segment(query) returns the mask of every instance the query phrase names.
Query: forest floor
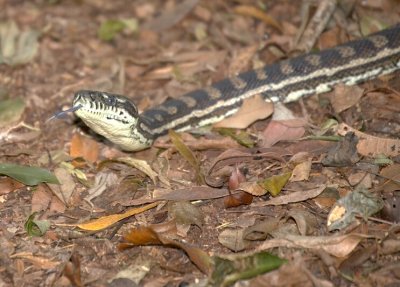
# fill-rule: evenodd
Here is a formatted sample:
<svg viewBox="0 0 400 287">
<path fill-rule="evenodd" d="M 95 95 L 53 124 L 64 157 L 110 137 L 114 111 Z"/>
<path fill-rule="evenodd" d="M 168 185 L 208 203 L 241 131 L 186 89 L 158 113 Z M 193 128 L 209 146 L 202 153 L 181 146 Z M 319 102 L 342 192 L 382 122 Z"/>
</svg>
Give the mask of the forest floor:
<svg viewBox="0 0 400 287">
<path fill-rule="evenodd" d="M 227 129 L 207 127 L 190 133 L 171 133 L 157 140 L 151 148 L 138 152 L 125 152 L 94 133 L 72 114 L 51 119 L 54 114 L 71 107 L 74 92 L 84 88 L 122 94 L 134 101 L 140 111 L 242 72 L 293 57 L 298 46 L 293 44 L 303 27 L 315 14 L 318 7 L 305 8 L 306 1 L 284 1 L 114 0 L 32 0 L 0 0 L 0 286 L 207 286 L 380 286 L 400 286 L 400 204 L 400 175 L 400 73 L 396 72 L 352 87 L 340 86 L 330 93 L 312 96 L 275 110 L 273 118 L 257 120 L 245 129 L 236 129 L 246 120 L 240 117 Z M 400 3 L 394 0 L 366 1 L 340 1 L 311 50 L 318 51 L 376 32 L 395 24 L 400 16 Z M 258 113 L 259 101 L 248 101 L 247 113 Z M 344 130 L 354 132 L 344 137 Z M 369 142 L 358 146 L 362 139 Z"/>
</svg>

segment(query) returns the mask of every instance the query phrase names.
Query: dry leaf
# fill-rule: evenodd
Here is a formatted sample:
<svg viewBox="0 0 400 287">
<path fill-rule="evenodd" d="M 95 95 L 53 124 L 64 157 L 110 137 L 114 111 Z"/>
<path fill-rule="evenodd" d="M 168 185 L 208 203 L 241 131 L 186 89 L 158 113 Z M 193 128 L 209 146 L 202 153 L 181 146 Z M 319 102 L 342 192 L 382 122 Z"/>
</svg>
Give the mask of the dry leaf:
<svg viewBox="0 0 400 287">
<path fill-rule="evenodd" d="M 270 147 L 280 141 L 287 141 L 298 140 L 303 136 L 305 132 L 305 127 L 306 121 L 302 119 L 298 119 L 296 120 L 291 120 L 277 121 L 273 120 L 269 123 L 267 127 L 263 132 L 261 136 L 262 143 L 262 147 Z"/>
<path fill-rule="evenodd" d="M 180 137 L 179 134 L 172 130 L 168 130 L 168 135 L 170 136 L 171 140 L 175 147 L 184 159 L 194 168 L 197 182 L 200 184 L 204 184 L 205 183 L 204 176 L 202 172 L 200 167 L 200 163 L 193 152 L 188 148 Z"/>
<path fill-rule="evenodd" d="M 239 184 L 238 190 L 244 191 L 254 196 L 261 196 L 266 194 L 267 192 L 268 194 L 268 190 L 267 190 L 261 186 L 256 182 L 243 182 Z"/>
<path fill-rule="evenodd" d="M 298 209 L 291 209 L 287 215 L 287 217 L 290 217 L 294 219 L 301 235 L 310 235 L 314 233 L 318 228 L 319 224 L 317 219 L 315 215 L 306 210 Z"/>
<path fill-rule="evenodd" d="M 282 195 L 278 197 L 270 199 L 267 201 L 261 203 L 257 203 L 258 206 L 277 205 L 282 205 L 290 203 L 305 201 L 305 200 L 316 197 L 317 196 L 322 193 L 322 192 L 326 187 L 327 186 L 323 185 L 319 187 L 314 189 L 303 191 L 299 191 L 293 192 L 287 195 Z"/>
<path fill-rule="evenodd" d="M 212 259 L 207 254 L 207 253 L 199 248 L 194 247 L 182 242 L 171 239 L 164 235 L 162 231 L 156 229 L 154 225 L 147 227 L 141 227 L 134 229 L 130 230 L 129 233 L 124 236 L 124 242 L 119 244 L 118 247 L 119 250 L 125 250 L 125 249 L 140 245 L 147 245 L 160 244 L 169 246 L 173 246 L 181 249 L 186 252 L 191 260 L 202 272 L 206 274 L 210 274 L 212 266 L 211 267 Z"/>
<path fill-rule="evenodd" d="M 121 220 L 131 216 L 137 214 L 141 213 L 155 207 L 160 203 L 157 202 L 155 203 L 151 203 L 147 205 L 138 208 L 134 208 L 127 211 L 121 214 L 115 214 L 101 217 L 97 219 L 89 221 L 84 223 L 76 224 L 74 225 L 84 230 L 91 231 L 96 231 L 104 229 L 112 225 Z"/>
<path fill-rule="evenodd" d="M 400 190 L 400 164 L 395 164 L 382 168 L 381 173 L 379 174 L 385 178 L 385 182 L 381 185 L 381 187 L 385 193 L 387 193 L 392 192 L 396 190 Z"/>
<path fill-rule="evenodd" d="M 9 193 L 17 190 L 25 186 L 22 182 L 21 184 L 20 182 L 9 177 L 3 177 L 5 178 L 0 178 L 0 195 L 8 194 Z"/>
<path fill-rule="evenodd" d="M 141 171 L 145 174 L 151 179 L 153 183 L 156 183 L 157 174 L 150 166 L 146 161 L 130 157 L 119 157 L 121 158 L 116 158 L 115 161 L 124 163 L 137 169 Z"/>
<path fill-rule="evenodd" d="M 161 190 L 164 191 L 159 193 L 160 189 L 156 189 L 151 196 L 152 197 L 146 196 L 126 202 L 121 202 L 121 205 L 128 206 L 139 205 L 152 202 L 165 200 L 168 201 L 184 201 L 203 200 L 219 198 L 224 197 L 230 194 L 227 189 L 213 188 L 206 186 L 192 186 L 194 187 L 172 190 Z"/>
<path fill-rule="evenodd" d="M 286 172 L 284 173 L 272 176 L 266 179 L 262 180 L 258 182 L 260 186 L 261 186 L 273 196 L 277 196 L 281 191 L 282 189 L 286 184 L 291 176 L 291 172 Z"/>
<path fill-rule="evenodd" d="M 46 210 L 49 207 L 52 197 L 49 193 L 47 193 L 43 185 L 39 185 L 33 193 L 31 203 L 31 213 L 42 211 Z"/>
<path fill-rule="evenodd" d="M 312 159 L 310 156 L 309 158 L 302 162 L 296 165 L 292 172 L 292 177 L 288 180 L 292 182 L 308 180 L 310 174 L 312 163 Z"/>
<path fill-rule="evenodd" d="M 53 192 L 63 204 L 68 205 L 70 201 L 73 192 L 75 188 L 76 184 L 73 178 L 69 172 L 66 169 L 62 168 L 57 168 L 54 170 L 54 174 L 58 179 L 60 183 L 61 184 L 48 184 L 48 185 Z"/>
<path fill-rule="evenodd" d="M 237 51 L 230 63 L 230 64 L 228 68 L 228 75 L 235 75 L 240 72 L 245 70 L 252 58 L 259 48 L 259 43 L 243 48 Z"/>
<path fill-rule="evenodd" d="M 36 256 L 35 256 L 31 253 L 25 252 L 21 252 L 23 253 L 19 253 L 11 255 L 10 258 L 20 258 L 26 260 L 30 263 L 34 265 L 36 267 L 40 269 L 46 269 L 44 270 L 53 269 L 56 267 L 60 264 L 60 262 L 56 262 L 44 257 Z"/>
<path fill-rule="evenodd" d="M 174 6 L 174 9 L 162 11 L 161 15 L 154 19 L 146 23 L 144 23 L 142 28 L 151 30 L 159 32 L 168 29 L 172 27 L 180 21 L 195 7 L 199 0 L 186 0 Z"/>
<path fill-rule="evenodd" d="M 232 128 L 243 129 L 247 127 L 251 124 L 258 120 L 263 119 L 269 116 L 273 113 L 274 108 L 272 102 L 267 102 L 258 94 L 254 96 L 243 101 L 242 105 L 239 109 L 234 115 L 219 122 L 213 125 L 214 127 L 219 128 Z"/>
<path fill-rule="evenodd" d="M 99 153 L 99 146 L 97 142 L 85 136 L 81 136 L 80 134 L 76 133 L 75 133 L 71 139 L 70 156 L 74 158 L 80 158 L 80 157 L 84 159 L 88 162 L 93 163 L 97 161 Z M 78 163 L 74 163 L 75 166 L 82 166 Z"/>
<path fill-rule="evenodd" d="M 327 226 L 329 231 L 336 230 L 341 230 L 345 228 L 355 221 L 355 216 L 359 215 L 366 219 L 370 216 L 376 213 L 382 209 L 384 205 L 383 200 L 378 196 L 365 189 L 366 188 L 362 186 L 357 189 L 349 193 L 344 197 L 340 198 L 334 205 L 328 216 L 327 221 Z"/>
<path fill-rule="evenodd" d="M 329 97 L 331 104 L 336 113 L 339 113 L 357 104 L 363 95 L 363 89 L 356 85 L 352 86 L 338 85 L 335 89 L 333 94 Z"/>
<path fill-rule="evenodd" d="M 355 129 L 344 123 L 341 123 L 338 128 L 338 134 L 343 136 L 349 132 L 354 132 L 357 137 L 358 137 L 359 141 L 357 145 L 357 150 L 361 155 L 366 156 L 376 156 L 382 154 L 386 156 L 392 156 L 392 157 L 400 155 L 400 140 L 396 139 L 382 138 L 366 134 Z"/>
<path fill-rule="evenodd" d="M 262 147 L 271 147 L 276 143 L 280 141 L 287 140 L 296 140 L 300 138 L 304 135 L 307 122 L 305 119 L 296 117 L 293 113 L 282 104 L 280 103 L 275 104 L 275 109 L 274 114 L 272 119 L 260 136 L 260 140 L 262 141 Z"/>
<path fill-rule="evenodd" d="M 353 234 L 340 235 L 326 236 L 304 236 L 287 234 L 284 238 L 276 238 L 271 240 L 267 240 L 256 249 L 259 250 L 264 250 L 273 248 L 277 247 L 296 248 L 303 248 L 312 249 L 316 250 L 321 249 L 334 256 L 339 257 L 344 257 L 348 255 L 355 249 L 362 239 L 369 237 L 366 235 L 353 233 Z"/>
<path fill-rule="evenodd" d="M 267 14 L 263 11 L 253 6 L 247 5 L 241 5 L 236 7 L 235 6 L 234 12 L 238 14 L 246 16 L 250 16 L 262 21 L 266 24 L 271 26 L 275 28 L 280 32 L 284 31 L 283 30 L 282 27 L 278 21 L 276 20 L 271 16 Z"/>
<path fill-rule="evenodd" d="M 238 252 L 243 250 L 248 246 L 250 242 L 244 239 L 244 230 L 242 229 L 234 229 L 231 228 L 223 230 L 218 236 L 218 239 L 219 243 L 226 247 L 235 252 Z"/>
<path fill-rule="evenodd" d="M 199 207 L 187 201 L 180 201 L 178 202 L 173 202 L 168 205 L 168 213 L 169 217 L 174 219 L 177 224 L 190 225 L 195 225 L 201 228 L 204 223 L 204 219 L 205 215 L 203 213 L 199 208 Z"/>
<path fill-rule="evenodd" d="M 111 187 L 117 184 L 118 183 L 118 179 L 117 175 L 111 172 L 100 172 L 96 174 L 95 178 L 95 182 L 93 186 L 88 190 L 88 194 L 85 198 L 85 200 L 89 201 L 89 202 L 96 197 L 102 194 L 106 189 Z"/>
</svg>

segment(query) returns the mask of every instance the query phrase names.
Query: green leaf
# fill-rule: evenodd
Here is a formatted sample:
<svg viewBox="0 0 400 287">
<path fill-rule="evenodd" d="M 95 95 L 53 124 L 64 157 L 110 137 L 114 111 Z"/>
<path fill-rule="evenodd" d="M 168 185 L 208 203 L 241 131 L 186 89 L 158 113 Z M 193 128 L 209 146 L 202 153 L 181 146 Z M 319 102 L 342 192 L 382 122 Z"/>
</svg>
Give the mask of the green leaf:
<svg viewBox="0 0 400 287">
<path fill-rule="evenodd" d="M 243 257 L 240 255 L 230 256 L 230 258 L 213 257 L 214 261 L 214 270 L 211 276 L 210 282 L 212 286 L 230 286 L 240 280 L 249 279 L 254 277 L 276 269 L 286 262 L 286 260 L 282 259 L 267 252 L 260 252 L 253 255 Z"/>
<path fill-rule="evenodd" d="M 277 196 L 281 191 L 283 187 L 284 187 L 291 176 L 291 172 L 288 172 L 283 174 L 274 176 L 271 177 L 259 182 L 259 186 L 260 185 L 265 189 L 273 196 Z"/>
<path fill-rule="evenodd" d="M 25 108 L 25 104 L 23 100 L 19 98 L 14 98 L 16 99 L 11 99 L 0 101 L 0 128 L 8 126 L 16 122 L 20 119 Z"/>
<path fill-rule="evenodd" d="M 138 23 L 137 19 L 133 18 L 129 18 L 131 19 L 112 20 L 108 20 L 102 23 L 98 31 L 98 35 L 101 40 L 107 41 L 111 41 L 117 34 L 121 32 L 125 29 L 130 32 L 134 32 L 138 30 Z"/>
<path fill-rule="evenodd" d="M 118 20 L 108 20 L 104 22 L 103 22 L 98 32 L 98 35 L 100 39 L 106 41 L 110 41 L 114 38 L 116 34 L 120 32 L 124 29 L 125 25 L 124 23 Z"/>
<path fill-rule="evenodd" d="M 43 182 L 58 184 L 60 184 L 57 178 L 53 174 L 46 170 L 38 167 L 23 166 L 21 165 L 6 163 L 0 163 L 0 174 L 6 175 L 26 185 L 33 186 Z"/>
<path fill-rule="evenodd" d="M 376 156 L 374 160 L 374 164 L 381 166 L 390 165 L 394 164 L 393 163 L 393 160 L 392 160 L 386 156 L 382 154 L 380 154 Z"/>
<path fill-rule="evenodd" d="M 237 134 L 235 129 L 227 128 L 219 128 L 217 129 L 216 129 L 221 135 L 230 137 L 241 145 L 246 147 L 250 148 L 254 147 L 254 142 L 249 135 L 249 134 L 244 131 L 241 131 L 238 133 Z"/>
<path fill-rule="evenodd" d="M 38 220 L 34 219 L 36 214 L 36 211 L 35 213 L 31 214 L 25 223 L 24 226 L 25 229 L 30 236 L 43 236 L 49 228 L 50 226 L 50 222 L 46 220 Z"/>
</svg>

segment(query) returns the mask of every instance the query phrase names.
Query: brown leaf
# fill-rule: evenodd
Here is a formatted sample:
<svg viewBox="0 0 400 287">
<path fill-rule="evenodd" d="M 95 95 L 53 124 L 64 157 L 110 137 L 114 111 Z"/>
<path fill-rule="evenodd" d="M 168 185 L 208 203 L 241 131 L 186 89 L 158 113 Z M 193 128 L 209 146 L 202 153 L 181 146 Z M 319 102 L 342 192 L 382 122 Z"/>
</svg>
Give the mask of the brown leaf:
<svg viewBox="0 0 400 287">
<path fill-rule="evenodd" d="M 31 209 L 31 213 L 36 212 L 43 211 L 47 209 L 49 207 L 52 197 L 47 191 L 46 193 L 45 187 L 42 185 L 38 185 L 36 189 L 33 193 L 32 198 Z"/>
<path fill-rule="evenodd" d="M 154 19 L 144 24 L 142 28 L 148 29 L 159 32 L 168 29 L 172 27 L 183 19 L 197 4 L 200 0 L 186 0 L 174 6 L 176 7 L 170 10 L 162 11 L 161 15 Z"/>
<path fill-rule="evenodd" d="M 382 168 L 381 173 L 379 174 L 385 178 L 385 182 L 380 186 L 384 191 L 386 193 L 392 192 L 396 190 L 400 190 L 400 164 L 395 164 Z"/>
<path fill-rule="evenodd" d="M 318 226 L 318 222 L 316 217 L 315 214 L 313 214 L 306 210 L 298 209 L 291 209 L 286 217 L 292 217 L 295 221 L 299 231 L 301 235 L 309 235 L 313 234 L 315 230 L 317 230 Z"/>
<path fill-rule="evenodd" d="M 334 93 L 332 93 L 329 99 L 330 101 L 332 106 L 336 113 L 339 113 L 357 104 L 363 95 L 363 89 L 356 85 L 354 86 L 350 86 L 340 85 L 336 87 L 335 88 Z"/>
<path fill-rule="evenodd" d="M 47 184 L 55 195 L 60 199 L 60 201 L 67 205 L 70 203 L 73 192 L 75 189 L 76 184 L 72 176 L 66 169 L 62 168 L 56 168 L 54 171 L 55 176 L 56 176 L 60 183 L 61 184 Z"/>
<path fill-rule="evenodd" d="M 309 158 L 302 162 L 297 164 L 294 169 L 293 169 L 291 178 L 290 179 L 291 182 L 303 181 L 308 180 L 310 174 L 312 163 L 312 159 L 310 156 Z"/>
<path fill-rule="evenodd" d="M 256 182 L 242 182 L 238 188 L 238 189 L 243 191 L 254 196 L 260 196 L 265 195 L 268 191 L 261 186 Z"/>
<path fill-rule="evenodd" d="M 174 190 L 166 190 L 156 189 L 151 196 L 146 196 L 126 202 L 126 201 L 119 203 L 124 206 L 128 206 L 139 205 L 152 202 L 165 200 L 170 201 L 184 201 L 203 200 L 219 198 L 229 195 L 228 189 L 213 188 L 206 186 L 193 186 L 193 187 Z M 162 192 L 156 192 L 160 190 Z"/>
<path fill-rule="evenodd" d="M 319 195 L 326 187 L 327 186 L 323 185 L 321 186 L 310 190 L 304 191 L 299 191 L 293 192 L 287 195 L 283 195 L 270 199 L 267 201 L 259 203 L 257 203 L 258 206 L 277 205 L 282 205 L 295 202 L 299 202 L 304 201 L 308 199 L 313 198 Z"/>
<path fill-rule="evenodd" d="M 97 142 L 87 137 L 81 135 L 77 133 L 75 133 L 71 139 L 70 156 L 74 158 L 78 158 L 80 157 L 86 160 L 87 162 L 92 163 L 96 162 L 98 160 L 99 150 L 99 146 Z M 74 162 L 75 167 L 76 166 L 82 166 L 82 165 Z"/>
<path fill-rule="evenodd" d="M 358 162 L 360 159 L 357 152 L 357 145 L 359 141 L 358 137 L 352 132 L 349 132 L 334 146 L 328 151 L 327 155 L 323 158 L 322 163 L 325 166 L 334 166 L 339 167 L 346 166 L 350 166 Z"/>
<path fill-rule="evenodd" d="M 231 148 L 237 148 L 241 146 L 233 139 L 229 137 L 222 137 L 224 138 L 212 139 L 206 139 L 204 138 L 192 140 L 185 140 L 185 143 L 190 149 L 195 150 L 221 149 L 225 150 Z M 164 149 L 173 147 L 174 146 L 169 143 L 164 143 L 159 137 L 152 146 L 159 148 L 164 148 Z"/>
<path fill-rule="evenodd" d="M 223 230 L 218 236 L 218 240 L 220 244 L 226 247 L 235 252 L 238 252 L 243 250 L 248 246 L 250 242 L 244 239 L 243 233 L 244 229 L 235 229 L 230 228 Z"/>
<path fill-rule="evenodd" d="M 73 286 L 82 287 L 84 286 L 81 279 L 81 266 L 79 256 L 77 252 L 73 252 L 69 261 L 67 262 L 66 263 L 63 271 L 64 275 L 68 278 Z"/>
<path fill-rule="evenodd" d="M 173 218 L 177 224 L 192 225 L 190 224 L 196 225 L 201 228 L 204 223 L 204 218 L 205 216 L 199 208 L 191 203 L 187 201 L 180 201 L 178 202 L 173 202 L 168 205 L 168 213 L 169 217 Z"/>
<path fill-rule="evenodd" d="M 224 204 L 225 208 L 228 208 L 235 207 L 243 205 L 247 205 L 251 204 L 253 200 L 253 196 L 250 194 L 246 192 L 241 191 L 235 194 L 231 194 L 224 198 Z"/>
<path fill-rule="evenodd" d="M 117 247 L 121 250 L 135 246 L 140 245 L 159 244 L 176 247 L 181 249 L 186 252 L 191 260 L 203 273 L 208 274 L 211 272 L 211 258 L 202 250 L 196 247 L 190 246 L 187 244 L 170 239 L 162 234 L 161 232 L 158 232 L 151 226 L 147 227 L 140 227 L 132 230 L 124 236 L 124 242 Z"/>
<path fill-rule="evenodd" d="M 210 176 L 214 170 L 230 164 L 234 164 L 240 162 L 244 162 L 253 161 L 255 156 L 259 158 L 268 159 L 272 159 L 281 162 L 285 162 L 283 155 L 289 154 L 286 150 L 278 148 L 273 148 L 269 149 L 266 149 L 261 153 L 245 151 L 233 149 L 229 149 L 220 154 L 212 163 L 207 173 L 207 177 L 206 179 L 208 184 L 215 187 L 223 185 L 224 182 L 217 182 L 210 178 Z"/>
<path fill-rule="evenodd" d="M 263 119 L 269 116 L 273 113 L 273 104 L 262 99 L 262 97 L 258 94 L 250 98 L 244 100 L 241 107 L 239 109 L 234 115 L 223 120 L 213 125 L 213 127 L 218 128 L 232 128 L 243 129 L 247 127 L 251 124 L 258 120 Z"/>
<path fill-rule="evenodd" d="M 396 139 L 382 138 L 370 135 L 359 131 L 355 129 L 344 123 L 341 123 L 338 128 L 338 134 L 343 136 L 349 132 L 354 132 L 357 137 L 358 137 L 359 141 L 357 145 L 357 149 L 360 154 L 364 156 L 374 156 L 382 154 L 386 156 L 398 156 L 400 153 L 400 140 Z"/>
<path fill-rule="evenodd" d="M 20 258 L 25 260 L 32 264 L 36 267 L 44 270 L 53 269 L 59 265 L 61 263 L 51 260 L 51 259 L 39 256 L 36 256 L 31 253 L 27 252 L 22 252 L 20 253 L 14 254 L 9 258 Z"/>
<path fill-rule="evenodd" d="M 265 240 L 269 234 L 270 234 L 278 228 L 280 227 L 281 219 L 282 218 L 272 217 L 274 218 L 269 218 L 266 220 L 261 221 L 249 227 L 244 230 L 244 238 L 248 240 Z"/>
<path fill-rule="evenodd" d="M 339 257 L 344 257 L 351 253 L 358 245 L 363 238 L 368 238 L 368 236 L 361 234 L 354 233 L 352 234 L 341 235 L 325 236 L 304 236 L 287 234 L 284 238 L 278 238 L 265 241 L 262 245 L 257 248 L 257 250 L 264 250 L 273 248 L 277 247 L 296 248 L 303 248 L 312 249 L 316 250 L 321 249 L 334 256 Z"/>
<path fill-rule="evenodd" d="M 228 75 L 235 75 L 240 72 L 247 70 L 248 65 L 252 58 L 259 48 L 259 44 L 258 43 L 245 48 L 239 49 L 236 53 L 236 54 L 231 61 L 229 66 L 228 69 Z"/>
<path fill-rule="evenodd" d="M 7 194 L 20 188 L 24 186 L 25 185 L 9 177 L 3 177 L 5 178 L 0 178 L 0 195 L 2 195 Z"/>
<path fill-rule="evenodd" d="M 291 141 L 300 139 L 304 135 L 305 131 L 306 120 L 298 118 L 300 119 L 285 120 L 277 121 L 272 119 L 266 128 L 262 133 L 261 136 L 262 143 L 262 147 L 270 147 L 280 141 Z"/>
</svg>

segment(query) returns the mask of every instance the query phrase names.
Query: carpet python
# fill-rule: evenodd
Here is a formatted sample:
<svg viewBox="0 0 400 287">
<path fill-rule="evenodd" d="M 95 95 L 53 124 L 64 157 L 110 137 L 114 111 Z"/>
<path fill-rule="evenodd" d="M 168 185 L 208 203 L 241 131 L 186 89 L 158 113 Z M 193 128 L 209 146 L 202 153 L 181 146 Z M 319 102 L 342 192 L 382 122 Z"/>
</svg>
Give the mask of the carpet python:
<svg viewBox="0 0 400 287">
<path fill-rule="evenodd" d="M 310 53 L 272 64 L 259 69 L 241 73 L 236 76 L 225 79 L 205 88 L 190 92 L 176 99 L 170 99 L 139 114 L 135 105 L 126 97 L 105 92 L 86 90 L 76 92 L 73 102 L 73 109 L 75 113 L 89 127 L 123 149 L 129 151 L 136 151 L 150 147 L 157 137 L 166 133 L 171 129 L 183 131 L 217 122 L 235 113 L 239 108 L 244 100 L 253 96 L 259 94 L 267 101 L 288 103 L 309 95 L 331 91 L 336 84 L 353 85 L 394 71 L 400 68 L 400 23 L 365 38 L 349 42 L 330 49 Z"/>
</svg>

